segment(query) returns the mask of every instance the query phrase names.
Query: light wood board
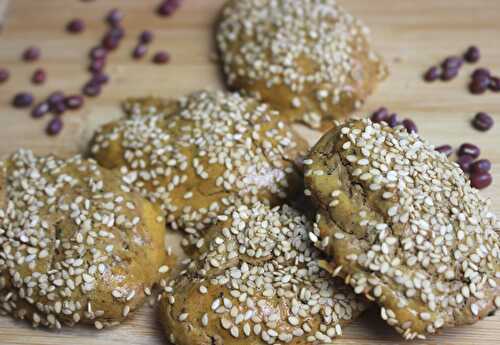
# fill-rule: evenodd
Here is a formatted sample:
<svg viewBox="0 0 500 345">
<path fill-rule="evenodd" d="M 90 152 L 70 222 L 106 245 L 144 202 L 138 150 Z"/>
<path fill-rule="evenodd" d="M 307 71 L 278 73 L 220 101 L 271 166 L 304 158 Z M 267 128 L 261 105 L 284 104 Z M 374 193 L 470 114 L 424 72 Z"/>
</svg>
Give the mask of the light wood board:
<svg viewBox="0 0 500 345">
<path fill-rule="evenodd" d="M 0 157 L 20 147 L 30 148 L 40 154 L 52 152 L 64 156 L 82 152 L 89 137 L 98 125 L 120 116 L 118 101 L 127 96 L 156 95 L 166 97 L 176 97 L 203 88 L 222 88 L 215 60 L 212 35 L 213 22 L 223 0 L 185 0 L 183 6 L 173 17 L 166 19 L 152 15 L 157 0 L 103 0 L 86 2 L 74 0 L 0 0 L 0 66 L 8 67 L 12 74 L 10 82 L 0 86 Z M 361 114 L 365 114 L 382 105 L 416 121 L 422 134 L 435 144 L 449 143 L 455 146 L 467 141 L 479 144 L 484 156 L 493 161 L 494 184 L 482 193 L 492 198 L 494 211 L 500 215 L 500 94 L 470 95 L 466 89 L 468 76 L 474 67 L 466 66 L 456 80 L 446 83 L 425 84 L 421 80 L 422 71 L 449 55 L 461 53 L 470 43 L 482 48 L 483 57 L 480 64 L 500 74 L 500 2 L 496 0 L 376 0 L 339 0 L 372 28 L 374 43 L 390 65 L 391 75 L 368 101 Z M 48 119 L 32 120 L 25 111 L 14 110 L 9 105 L 12 97 L 18 90 L 32 90 L 40 98 L 57 89 L 76 93 L 87 77 L 85 70 L 88 49 L 94 45 L 105 30 L 102 17 L 112 7 L 120 7 L 126 14 L 127 37 L 121 47 L 110 59 L 111 84 L 98 99 L 89 101 L 82 111 L 65 115 L 65 129 L 59 137 L 49 138 L 42 132 Z M 0 345 L 39 345 L 78 344 L 93 345 L 132 344 L 157 345 L 166 343 L 152 308 L 146 307 L 119 328 L 98 333 L 91 329 L 81 328 L 56 332 L 33 330 L 23 322 L 16 322 L 4 317 L 0 317 Z M 445 332 L 415 344 L 464 345 L 491 345 L 500 343 L 500 314 L 472 326 Z M 379 319 L 376 310 L 372 310 L 345 331 L 345 336 L 336 340 L 334 344 L 369 345 L 403 344 L 402 339 Z M 130 59 L 130 51 L 140 30 L 148 28 L 156 33 L 153 49 L 166 49 L 172 54 L 172 63 L 167 66 L 155 66 L 147 60 L 136 62 Z M 487 133 L 476 132 L 469 124 L 471 117 L 478 111 L 491 112 L 498 125 Z M 21 63 L 19 58 L 24 48 L 33 43 L 42 48 L 43 58 L 36 64 Z M 75 36 L 64 33 L 65 22 L 74 17 L 82 17 L 89 27 L 83 34 Z M 43 86 L 33 87 L 28 80 L 36 66 L 43 66 L 48 71 L 48 82 Z M 308 130 L 301 130 L 313 144 L 319 135 Z"/>
</svg>

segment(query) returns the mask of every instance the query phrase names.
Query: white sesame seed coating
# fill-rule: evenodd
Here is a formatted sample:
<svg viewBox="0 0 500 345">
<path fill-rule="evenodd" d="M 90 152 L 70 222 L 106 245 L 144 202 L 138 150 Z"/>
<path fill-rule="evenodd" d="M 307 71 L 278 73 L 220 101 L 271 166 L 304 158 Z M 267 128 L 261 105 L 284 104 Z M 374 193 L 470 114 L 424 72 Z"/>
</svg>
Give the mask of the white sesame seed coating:
<svg viewBox="0 0 500 345">
<path fill-rule="evenodd" d="M 206 235 L 207 245 L 194 255 L 194 259 L 179 276 L 171 282 L 172 291 L 164 294 L 160 315 L 167 333 L 173 333 L 179 345 L 199 343 L 204 339 L 225 338 L 228 344 L 239 343 L 272 344 L 278 342 L 288 343 L 294 339 L 315 343 L 319 341 L 329 341 L 340 332 L 340 326 L 355 318 L 367 306 L 355 297 L 353 293 L 340 282 L 334 283 L 318 265 L 319 251 L 309 243 L 308 234 L 313 225 L 295 210 L 286 205 L 272 208 L 258 202 L 251 207 L 241 206 L 234 210 L 227 221 L 213 226 Z M 181 326 L 178 321 L 179 316 L 186 313 L 190 315 Z M 170 296 L 175 296 L 176 303 L 172 305 L 168 301 Z M 200 293 L 200 286 L 205 286 L 208 292 Z M 332 327 L 338 331 L 327 331 Z"/>
<path fill-rule="evenodd" d="M 409 134 L 402 126 L 394 129 L 377 124 L 367 119 L 348 121 L 325 135 L 313 149 L 308 157 L 314 163 L 306 167 L 306 184 L 321 207 L 314 232 L 318 239 L 317 244 L 326 236 L 330 238 L 329 244 L 321 249 L 334 257 L 335 263 L 343 267 L 341 273 L 356 291 L 381 304 L 383 318 L 408 339 L 423 337 L 441 327 L 457 326 L 477 321 L 495 309 L 495 299 L 499 295 L 500 271 L 499 226 L 495 216 L 489 210 L 489 201 L 482 198 L 470 184 L 460 168 L 415 134 Z M 334 207 L 328 206 L 333 199 L 331 191 L 342 191 L 336 198 L 340 202 Z M 322 168 L 329 175 L 319 176 L 308 173 Z M 380 188 L 369 188 L 376 183 Z"/>
<path fill-rule="evenodd" d="M 100 167 L 93 160 L 85 160 L 78 156 L 63 161 L 53 156 L 37 157 L 31 151 L 20 150 L 0 164 L 0 312 L 31 321 L 33 325 L 59 329 L 63 325 L 71 326 L 80 322 L 93 325 L 98 329 L 118 324 L 143 302 L 143 295 L 134 292 L 144 286 L 154 284 L 158 278 L 158 270 L 166 258 L 164 251 L 164 226 L 154 221 L 160 211 L 135 194 L 127 194 L 120 191 L 115 174 Z M 134 204 L 135 211 L 125 207 L 126 203 Z M 118 217 L 123 219 L 122 225 L 117 224 Z"/>
<path fill-rule="evenodd" d="M 168 216 L 167 221 L 172 229 L 182 229 L 191 236 L 199 238 L 205 228 L 217 220 L 217 216 L 223 214 L 225 209 L 237 203 L 251 203 L 259 199 L 274 204 L 291 194 L 299 177 L 294 162 L 299 153 L 306 149 L 306 143 L 282 121 L 278 113 L 250 98 L 244 98 L 236 94 L 202 91 L 181 99 L 174 106 L 169 105 L 165 111 L 156 108 L 144 114 L 144 108 L 151 100 L 130 101 L 128 107 L 133 112 L 129 117 L 105 126 L 95 134 L 91 148 L 93 156 L 105 167 L 115 168 L 122 173 L 122 190 L 138 190 L 151 201 L 159 204 Z"/>
<path fill-rule="evenodd" d="M 291 119 L 304 122 L 312 127 L 321 127 L 322 117 L 328 125 L 331 119 L 345 116 L 359 107 L 378 81 L 385 78 L 386 67 L 370 46 L 368 28 L 338 5 L 335 0 L 230 0 L 222 10 L 217 29 L 216 38 L 227 82 L 232 87 L 239 88 L 256 95 L 273 106 Z"/>
</svg>

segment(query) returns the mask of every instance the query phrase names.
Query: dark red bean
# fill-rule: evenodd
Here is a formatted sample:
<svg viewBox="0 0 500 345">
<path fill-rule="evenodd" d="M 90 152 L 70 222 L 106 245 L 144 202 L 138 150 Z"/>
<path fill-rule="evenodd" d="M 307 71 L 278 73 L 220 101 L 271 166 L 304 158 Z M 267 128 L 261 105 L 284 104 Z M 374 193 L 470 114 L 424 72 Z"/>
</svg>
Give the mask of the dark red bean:
<svg viewBox="0 0 500 345">
<path fill-rule="evenodd" d="M 489 86 L 489 82 L 487 83 L 486 83 L 482 80 L 478 78 L 479 79 L 474 79 L 469 85 L 469 90 L 472 94 L 477 95 L 485 93 Z"/>
<path fill-rule="evenodd" d="M 379 123 L 386 120 L 389 114 L 388 109 L 384 107 L 381 107 L 373 113 L 371 117 L 371 121 L 375 123 Z"/>
<path fill-rule="evenodd" d="M 66 29 L 69 33 L 75 33 L 73 34 L 80 33 L 85 29 L 85 26 L 84 22 L 80 19 L 77 18 L 72 20 L 67 24 Z"/>
<path fill-rule="evenodd" d="M 464 54 L 464 60 L 468 62 L 469 63 L 475 63 L 479 61 L 480 59 L 480 50 L 475 46 L 470 46 Z"/>
<path fill-rule="evenodd" d="M 474 70 L 471 76 L 472 76 L 473 79 L 475 79 L 481 76 L 488 78 L 492 77 L 491 76 L 490 72 L 488 69 L 482 68 L 478 68 Z"/>
<path fill-rule="evenodd" d="M 441 76 L 441 72 L 439 68 L 435 66 L 433 66 L 428 69 L 424 75 L 424 80 L 428 82 L 432 82 L 440 78 Z"/>
<path fill-rule="evenodd" d="M 491 91 L 496 92 L 500 92 L 500 78 L 498 77 L 491 77 L 490 80 L 490 82 L 488 86 Z"/>
<path fill-rule="evenodd" d="M 89 97 L 95 97 L 101 94 L 101 85 L 96 83 L 91 82 L 87 82 L 89 83 L 85 84 L 82 90 L 83 94 Z"/>
<path fill-rule="evenodd" d="M 51 112 L 56 115 L 61 115 L 65 113 L 67 109 L 65 103 L 63 99 L 62 101 L 52 104 L 50 108 Z"/>
<path fill-rule="evenodd" d="M 56 92 L 51 93 L 48 98 L 47 100 L 49 104 L 51 107 L 58 103 L 63 102 L 65 98 L 65 96 L 63 92 L 59 91 L 54 91 Z"/>
<path fill-rule="evenodd" d="M 157 13 L 162 16 L 169 16 L 173 14 L 181 4 L 181 0 L 164 0 L 159 6 L 157 9 Z"/>
<path fill-rule="evenodd" d="M 410 119 L 404 119 L 402 122 L 403 126 L 405 127 L 409 134 L 410 133 L 417 133 L 418 131 L 418 129 L 415 123 Z"/>
<path fill-rule="evenodd" d="M 28 62 L 32 62 L 37 60 L 40 58 L 41 54 L 41 52 L 39 48 L 34 46 L 31 46 L 26 49 L 23 54 L 23 60 Z"/>
<path fill-rule="evenodd" d="M 147 30 L 145 30 L 140 34 L 139 39 L 140 43 L 147 44 L 151 43 L 153 40 L 154 36 L 152 32 Z"/>
<path fill-rule="evenodd" d="M 395 127 L 399 124 L 399 120 L 397 116 L 397 114 L 393 113 L 388 117 L 386 121 L 390 127 L 394 128 Z"/>
<path fill-rule="evenodd" d="M 156 64 L 165 64 L 169 62 L 170 61 L 170 57 L 169 53 L 162 51 L 160 51 L 155 54 L 153 58 L 153 62 Z"/>
<path fill-rule="evenodd" d="M 478 189 L 483 189 L 489 186 L 492 182 L 492 177 L 490 173 L 486 172 L 484 173 L 476 173 L 471 176 L 471 186 Z"/>
<path fill-rule="evenodd" d="M 148 49 L 146 45 L 144 44 L 139 44 L 139 45 L 135 47 L 132 53 L 132 57 L 135 59 L 139 59 L 143 58 L 145 54 L 146 54 Z"/>
<path fill-rule="evenodd" d="M 103 59 L 107 57 L 108 51 L 104 48 L 100 46 L 98 46 L 93 48 L 92 49 L 89 55 L 91 59 Z"/>
<path fill-rule="evenodd" d="M 68 109 L 74 110 L 78 109 L 82 107 L 84 103 L 84 99 L 82 96 L 78 95 L 73 95 L 65 98 L 65 104 Z"/>
<path fill-rule="evenodd" d="M 480 150 L 478 146 L 468 143 L 464 143 L 459 147 L 458 154 L 459 156 L 468 155 L 473 156 L 471 157 L 476 158 L 480 156 Z"/>
<path fill-rule="evenodd" d="M 442 64 L 443 69 L 447 70 L 448 69 L 457 69 L 457 70 L 462 66 L 463 62 L 463 60 L 459 57 L 455 56 L 451 56 L 451 57 L 446 58 Z"/>
<path fill-rule="evenodd" d="M 458 158 L 457 162 L 461 169 L 465 172 L 469 172 L 471 168 L 471 166 L 475 158 L 469 155 L 462 155 Z"/>
<path fill-rule="evenodd" d="M 49 112 L 50 108 L 48 102 L 43 102 L 39 104 L 32 110 L 31 115 L 34 118 L 40 118 L 42 117 Z"/>
<path fill-rule="evenodd" d="M 107 34 L 106 34 L 102 40 L 102 46 L 109 51 L 115 50 L 119 45 L 120 41 L 120 39 L 111 35 Z"/>
<path fill-rule="evenodd" d="M 488 172 L 490 171 L 492 166 L 491 162 L 487 159 L 480 159 L 482 160 L 475 161 L 471 166 L 471 172 L 474 173 L 481 173 Z"/>
<path fill-rule="evenodd" d="M 109 77 L 107 74 L 101 73 L 95 73 L 92 77 L 92 78 L 90 82 L 96 84 L 103 85 L 109 82 Z"/>
<path fill-rule="evenodd" d="M 442 145 L 437 147 L 436 146 L 435 150 L 446 155 L 448 158 L 453 153 L 453 149 L 452 146 L 448 145 Z"/>
<path fill-rule="evenodd" d="M 122 27 L 116 26 L 118 27 L 113 27 L 113 28 L 109 30 L 108 35 L 117 39 L 120 40 L 125 36 L 125 31 Z"/>
<path fill-rule="evenodd" d="M 62 120 L 60 116 L 56 116 L 49 122 L 46 128 L 46 133 L 51 136 L 54 136 L 59 134 L 63 128 L 63 124 Z"/>
<path fill-rule="evenodd" d="M 29 107 L 33 104 L 34 100 L 34 98 L 32 94 L 27 92 L 20 92 L 15 95 L 12 101 L 12 105 L 17 108 L 25 108 Z"/>
<path fill-rule="evenodd" d="M 5 83 L 10 78 L 10 74 L 8 70 L 4 68 L 0 68 L 0 84 L 3 83 Z"/>
<path fill-rule="evenodd" d="M 441 80 L 444 81 L 449 81 L 455 78 L 458 74 L 459 68 L 452 68 L 443 70 L 441 76 Z"/>
<path fill-rule="evenodd" d="M 486 113 L 482 112 L 478 113 L 477 113 L 472 122 L 472 125 L 477 129 L 482 131 L 486 131 L 492 128 L 494 123 L 494 121 L 492 117 Z"/>
<path fill-rule="evenodd" d="M 124 16 L 122 12 L 118 9 L 115 8 L 110 11 L 107 16 L 106 19 L 109 25 L 114 26 L 115 26 L 119 25 L 122 20 Z"/>
<path fill-rule="evenodd" d="M 37 69 L 33 74 L 32 78 L 32 82 L 35 84 L 43 84 L 46 80 L 46 72 L 42 69 Z"/>
<path fill-rule="evenodd" d="M 92 60 L 89 67 L 89 71 L 93 72 L 94 73 L 100 73 L 105 68 L 106 64 L 106 60 L 104 59 L 95 59 L 93 60 Z"/>
</svg>

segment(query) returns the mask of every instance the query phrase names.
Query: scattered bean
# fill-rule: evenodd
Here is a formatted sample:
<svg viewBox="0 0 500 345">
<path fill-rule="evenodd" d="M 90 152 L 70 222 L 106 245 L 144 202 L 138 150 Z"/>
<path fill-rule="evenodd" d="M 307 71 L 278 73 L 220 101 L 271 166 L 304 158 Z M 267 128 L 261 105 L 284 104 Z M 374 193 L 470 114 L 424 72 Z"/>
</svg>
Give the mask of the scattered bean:
<svg viewBox="0 0 500 345">
<path fill-rule="evenodd" d="M 415 123 L 415 122 L 410 119 L 404 119 L 402 122 L 403 126 L 405 127 L 409 134 L 410 133 L 417 133 L 418 131 L 418 129 Z"/>
<path fill-rule="evenodd" d="M 114 49 L 118 48 L 120 41 L 120 39 L 116 37 L 109 34 L 106 34 L 102 40 L 102 46 L 109 51 L 116 50 Z"/>
<path fill-rule="evenodd" d="M 89 67 L 89 71 L 93 72 L 94 73 L 98 73 L 102 72 L 106 64 L 106 60 L 104 59 L 95 59 L 93 60 L 92 60 Z"/>
<path fill-rule="evenodd" d="M 474 157 L 469 155 L 462 155 L 458 158 L 457 162 L 461 169 L 465 172 L 470 172 L 471 166 L 474 160 Z"/>
<path fill-rule="evenodd" d="M 397 114 L 393 113 L 388 117 L 386 121 L 390 127 L 394 128 L 395 127 L 399 124 L 399 120 L 398 119 Z"/>
<path fill-rule="evenodd" d="M 91 81 L 89 82 L 101 85 L 107 84 L 109 80 L 109 76 L 107 74 L 100 72 L 102 73 L 95 73 L 92 77 Z"/>
<path fill-rule="evenodd" d="M 48 102 L 43 102 L 34 107 L 34 108 L 31 113 L 31 116 L 34 118 L 40 118 L 42 117 L 49 112 L 50 108 Z"/>
<path fill-rule="evenodd" d="M 491 162 L 487 159 L 480 159 L 482 160 L 475 161 L 471 166 L 471 172 L 474 173 L 481 173 L 488 172 L 490 171 L 492 166 Z"/>
<path fill-rule="evenodd" d="M 491 129 L 494 124 L 494 121 L 492 117 L 486 113 L 482 112 L 478 113 L 477 113 L 472 122 L 473 126 L 477 129 L 482 131 L 486 131 L 490 129 Z"/>
<path fill-rule="evenodd" d="M 468 62 L 469 63 L 475 63 L 479 61 L 480 59 L 480 50 L 475 46 L 470 46 L 464 54 L 464 60 Z"/>
<path fill-rule="evenodd" d="M 3 83 L 5 83 L 10 78 L 10 74 L 8 70 L 4 68 L 0 68 L 0 84 Z"/>
<path fill-rule="evenodd" d="M 165 64 L 169 62 L 170 60 L 170 56 L 167 52 L 163 51 L 160 51 L 155 54 L 153 58 L 153 62 L 156 64 Z"/>
<path fill-rule="evenodd" d="M 46 133 L 51 136 L 54 136 L 60 133 L 63 127 L 63 123 L 61 118 L 60 116 L 56 116 L 49 122 L 46 128 Z"/>
<path fill-rule="evenodd" d="M 34 46 L 31 46 L 26 49 L 23 54 L 23 60 L 28 62 L 32 62 L 37 60 L 40 58 L 41 54 L 41 52 L 39 48 Z"/>
<path fill-rule="evenodd" d="M 54 91 L 56 92 L 51 93 L 48 98 L 47 100 L 50 106 L 52 107 L 56 104 L 64 101 L 65 97 L 64 93 L 60 91 Z"/>
<path fill-rule="evenodd" d="M 68 109 L 74 110 L 78 109 L 82 107 L 84 103 L 84 99 L 82 96 L 78 95 L 73 95 L 65 98 L 65 104 Z"/>
<path fill-rule="evenodd" d="M 440 146 L 435 148 L 435 150 L 439 152 L 444 154 L 449 157 L 453 153 L 453 149 L 452 146 L 448 145 L 442 145 Z"/>
<path fill-rule="evenodd" d="M 25 108 L 29 107 L 33 104 L 34 100 L 34 98 L 32 94 L 27 92 L 21 92 L 17 94 L 13 98 L 12 102 L 13 106 L 17 108 Z"/>
<path fill-rule="evenodd" d="M 83 94 L 89 97 L 94 97 L 98 96 L 101 92 L 101 85 L 96 83 L 91 82 L 87 82 L 89 83 L 85 84 L 82 90 Z"/>
<path fill-rule="evenodd" d="M 106 19 L 109 25 L 114 26 L 116 26 L 120 24 L 124 16 L 122 12 L 118 9 L 115 8 L 110 11 L 107 16 Z"/>
<path fill-rule="evenodd" d="M 478 68 L 474 70 L 472 74 L 472 78 L 475 79 L 482 76 L 489 79 L 491 76 L 490 72 L 488 69 L 482 68 Z"/>
<path fill-rule="evenodd" d="M 446 58 L 442 64 L 443 69 L 448 70 L 457 70 L 462 66 L 463 62 L 463 61 L 460 57 L 454 56 Z"/>
<path fill-rule="evenodd" d="M 441 73 L 439 68 L 435 66 L 434 66 L 430 68 L 429 68 L 424 75 L 424 80 L 428 82 L 432 82 L 440 78 L 441 77 Z"/>
<path fill-rule="evenodd" d="M 181 0 L 164 0 L 159 6 L 157 9 L 157 13 L 161 16 L 169 16 L 173 14 L 181 4 Z"/>
<path fill-rule="evenodd" d="M 102 46 L 98 46 L 91 49 L 90 55 L 91 59 L 102 59 L 107 57 L 108 51 L 104 48 Z"/>
<path fill-rule="evenodd" d="M 37 85 L 42 84 L 46 81 L 46 74 L 45 70 L 41 69 L 36 69 L 33 74 L 32 78 L 32 82 Z"/>
<path fill-rule="evenodd" d="M 154 36 L 152 32 L 147 30 L 145 30 L 140 34 L 139 39 L 140 43 L 147 44 L 151 43 L 153 40 Z"/>
<path fill-rule="evenodd" d="M 488 89 L 489 85 L 489 81 L 485 82 L 484 83 L 484 79 L 480 79 L 478 78 L 473 80 L 472 80 L 470 84 L 469 85 L 469 89 L 471 93 L 476 95 L 483 94 Z"/>
<path fill-rule="evenodd" d="M 487 172 L 482 172 L 484 173 L 478 173 L 472 174 L 471 179 L 471 186 L 478 189 L 483 189 L 489 186 L 492 182 L 492 178 L 491 174 Z"/>
<path fill-rule="evenodd" d="M 139 59 L 143 58 L 145 54 L 146 54 L 148 49 L 146 45 L 144 44 L 138 44 L 134 49 L 132 53 L 132 55 L 134 59 Z"/>
<path fill-rule="evenodd" d="M 389 114 L 388 109 L 384 107 L 381 107 L 373 113 L 371 117 L 371 121 L 375 123 L 379 123 L 386 120 Z"/>
<path fill-rule="evenodd" d="M 85 25 L 83 21 L 80 19 L 74 19 L 67 23 L 66 30 L 70 33 L 75 33 L 73 34 L 80 33 L 85 29 Z"/>
<path fill-rule="evenodd" d="M 61 115 L 65 113 L 67 109 L 65 103 L 63 99 L 62 101 L 52 104 L 50 108 L 51 112 L 56 115 Z"/>
<path fill-rule="evenodd" d="M 444 81 L 449 81 L 455 78 L 458 74 L 459 68 L 449 68 L 451 69 L 446 69 L 442 72 L 441 76 L 441 80 Z"/>
<path fill-rule="evenodd" d="M 464 143 L 459 147 L 458 154 L 459 156 L 468 155 L 474 157 L 472 158 L 476 158 L 480 156 L 480 150 L 478 146 L 468 143 Z"/>
<path fill-rule="evenodd" d="M 500 92 L 500 78 L 498 77 L 491 77 L 490 80 L 489 86 L 488 86 L 491 91 L 496 92 Z"/>
</svg>

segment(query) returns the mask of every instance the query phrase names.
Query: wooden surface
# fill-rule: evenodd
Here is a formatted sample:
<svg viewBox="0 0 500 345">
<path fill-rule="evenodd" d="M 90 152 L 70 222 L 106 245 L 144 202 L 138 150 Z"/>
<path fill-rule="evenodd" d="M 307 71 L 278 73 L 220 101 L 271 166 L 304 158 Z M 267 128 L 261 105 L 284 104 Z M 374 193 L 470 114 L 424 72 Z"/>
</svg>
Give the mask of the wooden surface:
<svg viewBox="0 0 500 345">
<path fill-rule="evenodd" d="M 81 152 L 96 126 L 119 116 L 118 101 L 127 96 L 157 95 L 167 97 L 175 97 L 203 88 L 221 88 L 211 37 L 214 18 L 223 0 L 185 0 L 181 9 L 172 18 L 162 19 L 152 14 L 156 0 L 104 0 L 85 2 L 73 0 L 0 0 L 0 66 L 9 67 L 12 75 L 10 82 L 0 86 L 0 157 L 20 147 L 30 148 L 39 153 L 53 152 L 63 156 Z M 494 211 L 500 215 L 500 94 L 473 96 L 466 91 L 467 79 L 472 67 L 466 65 L 458 79 L 448 83 L 424 84 L 420 74 L 429 66 L 437 63 L 446 56 L 460 53 L 470 44 L 476 44 L 483 50 L 481 64 L 500 74 L 500 1 L 496 0 L 348 0 L 341 1 L 354 13 L 365 20 L 372 29 L 374 42 L 389 64 L 392 75 L 369 100 L 361 114 L 366 114 L 381 105 L 388 106 L 392 111 L 414 118 L 422 134 L 435 144 L 449 143 L 455 146 L 467 141 L 480 145 L 484 156 L 493 161 L 494 184 L 483 193 L 492 198 Z M 82 111 L 65 115 L 65 130 L 58 138 L 48 138 L 42 133 L 47 119 L 33 121 L 25 111 L 13 110 L 8 103 L 18 90 L 32 90 L 41 98 L 57 88 L 76 93 L 87 76 L 85 69 L 88 49 L 95 44 L 106 28 L 101 19 L 112 7 L 121 7 L 126 14 L 127 37 L 120 50 L 110 58 L 111 84 L 98 99 L 89 101 Z M 119 328 L 98 333 L 91 329 L 81 328 L 59 332 L 32 329 L 23 322 L 16 322 L 4 317 L 0 318 L 0 344 L 52 345 L 65 344 L 105 345 L 120 344 L 166 344 L 152 308 L 146 307 Z M 415 344 L 463 345 L 491 345 L 500 343 L 500 314 L 470 327 L 446 331 L 440 336 L 435 336 Z M 372 310 L 352 326 L 345 329 L 345 336 L 336 340 L 334 344 L 379 345 L 405 343 L 378 318 L 376 311 Z M 138 33 L 147 27 L 156 33 L 153 49 L 166 49 L 172 54 L 172 63 L 167 66 L 154 66 L 147 60 L 135 63 L 129 57 Z M 477 111 L 488 111 L 496 118 L 497 126 L 487 133 L 480 133 L 471 128 L 469 121 Z M 28 64 L 18 61 L 23 48 L 34 43 L 43 49 L 43 57 L 38 63 Z M 73 17 L 81 17 L 88 23 L 88 29 L 78 37 L 64 33 L 64 24 Z M 45 86 L 33 87 L 28 80 L 36 65 L 45 67 L 49 75 Z M 303 130 L 312 143 L 319 134 Z"/>
</svg>

